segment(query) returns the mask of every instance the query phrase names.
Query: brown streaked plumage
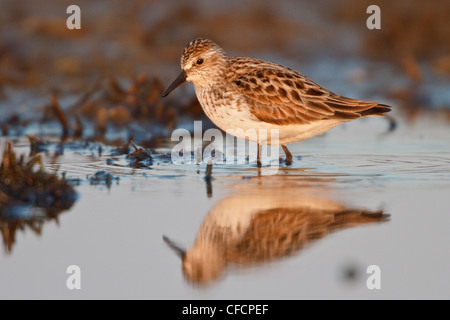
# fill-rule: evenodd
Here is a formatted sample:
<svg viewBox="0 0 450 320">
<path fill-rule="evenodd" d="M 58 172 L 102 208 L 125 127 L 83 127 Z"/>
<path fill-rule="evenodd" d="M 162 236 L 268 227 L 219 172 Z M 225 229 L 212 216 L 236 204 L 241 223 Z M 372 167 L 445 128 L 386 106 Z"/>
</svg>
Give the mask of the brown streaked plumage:
<svg viewBox="0 0 450 320">
<path fill-rule="evenodd" d="M 181 60 L 182 74 L 163 92 L 164 97 L 186 80 L 194 83 L 197 96 L 207 116 L 219 127 L 224 130 L 241 128 L 245 131 L 251 129 L 279 130 L 279 142 L 286 154 L 286 163 L 291 164 L 292 157 L 285 144 L 308 139 L 324 132 L 344 122 L 369 116 L 380 116 L 391 110 L 390 106 L 382 104 L 343 97 L 324 88 L 296 71 L 281 65 L 253 58 L 237 57 L 228 57 L 218 45 L 207 39 L 199 38 L 190 42 L 184 51 Z M 257 135 L 256 140 L 258 145 L 271 143 L 270 134 L 267 138 Z M 250 137 L 235 135 L 239 138 L 248 138 Z"/>
<path fill-rule="evenodd" d="M 218 202 L 207 215 L 199 229 L 193 247 L 186 251 L 181 249 L 182 265 L 183 273 L 187 279 L 195 283 L 203 284 L 212 282 L 220 278 L 229 266 L 247 267 L 270 262 L 295 254 L 311 244 L 335 231 L 360 225 L 388 221 L 388 216 L 381 211 L 373 211 L 350 208 L 330 199 L 308 194 L 308 190 L 292 186 L 276 189 L 261 187 L 256 192 L 245 194 L 233 195 Z"/>
</svg>

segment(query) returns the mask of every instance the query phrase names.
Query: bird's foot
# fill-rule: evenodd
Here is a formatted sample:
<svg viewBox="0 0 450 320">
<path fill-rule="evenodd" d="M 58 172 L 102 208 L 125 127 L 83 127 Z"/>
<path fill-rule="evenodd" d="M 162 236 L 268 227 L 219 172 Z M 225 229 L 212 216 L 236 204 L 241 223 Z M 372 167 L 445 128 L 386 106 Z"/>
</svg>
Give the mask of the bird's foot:
<svg viewBox="0 0 450 320">
<path fill-rule="evenodd" d="M 257 163 L 257 167 L 260 168 L 262 167 L 262 164 L 260 160 L 258 158 Z"/>
<path fill-rule="evenodd" d="M 280 157 L 279 159 L 279 163 L 282 164 L 284 163 L 286 166 L 291 166 L 293 162 L 293 158 L 291 157 L 287 157 L 284 159 Z"/>
<path fill-rule="evenodd" d="M 286 166 L 291 166 L 292 164 L 292 156 L 288 157 L 286 157 L 285 162 Z"/>
</svg>

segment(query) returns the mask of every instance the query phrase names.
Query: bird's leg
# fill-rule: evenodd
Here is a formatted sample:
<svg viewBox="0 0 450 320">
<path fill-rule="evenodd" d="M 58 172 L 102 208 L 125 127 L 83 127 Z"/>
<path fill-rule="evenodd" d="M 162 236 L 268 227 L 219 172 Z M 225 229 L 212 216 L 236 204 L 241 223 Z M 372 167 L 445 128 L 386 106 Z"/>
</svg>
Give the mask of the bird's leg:
<svg viewBox="0 0 450 320">
<path fill-rule="evenodd" d="M 283 151 L 285 152 L 286 158 L 286 165 L 290 166 L 292 163 L 292 155 L 288 149 L 286 145 L 282 145 Z"/>
<path fill-rule="evenodd" d="M 261 165 L 260 154 L 260 146 L 261 145 L 257 144 L 257 167 L 260 168 L 261 168 L 262 164 Z"/>
</svg>

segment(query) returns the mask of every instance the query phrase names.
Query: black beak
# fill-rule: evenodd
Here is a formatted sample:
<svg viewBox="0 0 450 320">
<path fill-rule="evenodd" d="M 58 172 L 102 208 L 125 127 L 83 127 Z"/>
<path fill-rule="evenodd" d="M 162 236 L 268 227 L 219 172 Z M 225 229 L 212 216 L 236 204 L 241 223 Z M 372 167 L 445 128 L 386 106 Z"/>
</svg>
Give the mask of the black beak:
<svg viewBox="0 0 450 320">
<path fill-rule="evenodd" d="M 181 258 L 185 258 L 184 257 L 186 254 L 186 250 L 180 245 L 176 243 L 167 237 L 168 236 L 163 235 L 163 239 L 166 244 Z"/>
<path fill-rule="evenodd" d="M 180 74 L 169 86 L 162 94 L 162 97 L 165 97 L 171 93 L 169 92 L 171 92 L 184 82 L 186 81 L 187 76 L 185 71 L 183 70 Z"/>
</svg>

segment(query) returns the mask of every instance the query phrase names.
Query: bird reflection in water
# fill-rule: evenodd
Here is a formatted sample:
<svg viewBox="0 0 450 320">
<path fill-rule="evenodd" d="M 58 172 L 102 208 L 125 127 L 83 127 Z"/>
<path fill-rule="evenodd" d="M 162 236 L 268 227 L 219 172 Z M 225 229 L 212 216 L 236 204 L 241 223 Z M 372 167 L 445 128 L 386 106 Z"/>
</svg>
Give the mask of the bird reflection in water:
<svg viewBox="0 0 450 320">
<path fill-rule="evenodd" d="M 369 223 L 388 221 L 388 216 L 380 210 L 373 211 L 350 208 L 338 202 L 323 197 L 323 191 L 319 197 L 309 188 L 292 186 L 276 188 L 266 188 L 259 185 L 251 192 L 230 196 L 218 202 L 207 215 L 198 231 L 194 246 L 187 251 L 164 235 L 165 242 L 182 257 L 182 268 L 184 276 L 193 283 L 204 284 L 212 282 L 220 278 L 229 265 L 235 265 L 244 267 L 271 261 L 285 257 L 297 252 L 313 241 L 320 239 L 334 231 Z"/>
</svg>

